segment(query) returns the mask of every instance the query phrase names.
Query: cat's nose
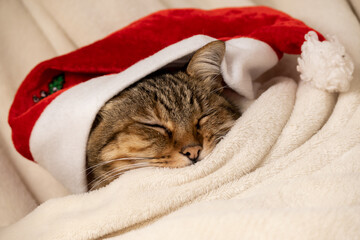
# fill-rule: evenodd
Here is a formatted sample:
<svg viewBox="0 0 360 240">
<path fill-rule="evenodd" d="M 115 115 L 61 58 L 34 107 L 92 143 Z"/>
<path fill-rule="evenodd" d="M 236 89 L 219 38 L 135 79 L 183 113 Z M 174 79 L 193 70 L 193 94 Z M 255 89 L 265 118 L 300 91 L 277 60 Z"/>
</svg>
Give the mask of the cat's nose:
<svg viewBox="0 0 360 240">
<path fill-rule="evenodd" d="M 196 163 L 199 157 L 200 153 L 202 149 L 203 148 L 199 145 L 187 145 L 181 149 L 181 154 L 185 155 L 190 160 L 194 163 Z"/>
</svg>

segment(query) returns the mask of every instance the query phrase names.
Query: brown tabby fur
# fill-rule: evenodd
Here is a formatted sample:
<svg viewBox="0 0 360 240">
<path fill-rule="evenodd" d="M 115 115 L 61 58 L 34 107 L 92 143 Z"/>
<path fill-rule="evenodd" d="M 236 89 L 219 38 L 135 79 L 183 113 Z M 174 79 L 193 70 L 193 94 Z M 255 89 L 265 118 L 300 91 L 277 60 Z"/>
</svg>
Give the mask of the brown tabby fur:
<svg viewBox="0 0 360 240">
<path fill-rule="evenodd" d="M 220 40 L 209 44 L 197 51 L 190 61 L 186 70 L 150 76 L 132 85 L 107 102 L 101 109 L 91 131 L 87 147 L 87 161 L 88 185 L 90 190 L 99 188 L 106 185 L 126 171 L 133 169 L 147 167 L 167 167 L 171 168 L 184 167 L 203 159 L 229 130 L 240 115 L 236 107 L 224 98 L 221 94 L 223 88 L 220 67 L 221 61 L 224 55 L 225 45 Z"/>
</svg>

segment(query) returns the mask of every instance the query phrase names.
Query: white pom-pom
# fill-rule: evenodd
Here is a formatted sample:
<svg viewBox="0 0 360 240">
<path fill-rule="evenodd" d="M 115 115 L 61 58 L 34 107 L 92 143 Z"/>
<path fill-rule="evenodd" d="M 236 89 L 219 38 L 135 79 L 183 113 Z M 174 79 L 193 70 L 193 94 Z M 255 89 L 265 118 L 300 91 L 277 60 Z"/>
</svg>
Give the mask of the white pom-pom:
<svg viewBox="0 0 360 240">
<path fill-rule="evenodd" d="M 302 51 L 301 56 L 298 60 L 297 70 L 301 73 L 300 76 L 301 80 L 309 82 L 319 89 L 326 90 L 330 92 L 344 92 L 349 90 L 352 78 L 352 74 L 354 70 L 354 65 L 350 57 L 346 54 L 345 49 L 338 41 L 335 37 L 330 37 L 328 41 L 319 41 L 317 34 L 312 31 L 305 35 L 305 41 L 301 48 Z"/>
</svg>

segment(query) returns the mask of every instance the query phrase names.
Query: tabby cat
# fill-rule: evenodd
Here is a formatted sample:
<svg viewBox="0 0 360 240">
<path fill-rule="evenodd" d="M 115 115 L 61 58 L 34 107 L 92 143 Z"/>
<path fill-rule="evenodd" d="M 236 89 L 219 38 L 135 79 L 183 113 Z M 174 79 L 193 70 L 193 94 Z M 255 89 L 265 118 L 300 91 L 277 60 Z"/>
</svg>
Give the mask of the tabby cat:
<svg viewBox="0 0 360 240">
<path fill-rule="evenodd" d="M 92 127 L 87 146 L 87 170 L 89 191 L 106 185 L 125 172 L 133 169 L 147 167 L 165 167 L 174 168 L 183 167 L 193 164 L 207 156 L 215 146 L 229 130 L 240 115 L 238 108 L 222 96 L 223 88 L 220 66 L 225 50 L 225 44 L 221 41 L 215 41 L 198 50 L 191 59 L 185 71 L 177 71 L 169 73 L 160 73 L 149 76 L 137 82 L 121 92 L 106 103 L 100 110 Z"/>
</svg>

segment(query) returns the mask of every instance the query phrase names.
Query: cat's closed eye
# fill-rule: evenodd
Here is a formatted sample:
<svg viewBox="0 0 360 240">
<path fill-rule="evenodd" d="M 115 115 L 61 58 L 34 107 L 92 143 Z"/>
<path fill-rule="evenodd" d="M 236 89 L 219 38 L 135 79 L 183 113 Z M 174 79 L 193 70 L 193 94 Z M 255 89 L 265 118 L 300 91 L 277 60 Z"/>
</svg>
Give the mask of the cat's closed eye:
<svg viewBox="0 0 360 240">
<path fill-rule="evenodd" d="M 156 130 L 157 131 L 158 131 L 164 135 L 167 135 L 168 137 L 172 137 L 172 132 L 166 127 L 160 124 L 156 123 L 138 122 L 145 127 L 151 128 Z"/>
<path fill-rule="evenodd" d="M 197 121 L 196 126 L 197 129 L 200 129 L 204 124 L 204 123 L 208 121 L 212 114 L 214 114 L 215 111 L 211 111 L 213 112 L 203 114 Z"/>
<path fill-rule="evenodd" d="M 189 63 L 185 71 L 181 70 L 152 76 L 141 80 L 129 87 L 106 103 L 99 113 L 96 122 L 90 134 L 87 147 L 87 167 L 92 170 L 88 172 L 88 181 L 89 189 L 95 189 L 106 185 L 125 172 L 136 168 L 155 167 L 161 167 L 176 168 L 191 165 L 205 158 L 225 135 L 240 115 L 237 108 L 222 96 L 222 80 L 220 72 L 220 65 L 225 49 L 224 42 L 218 41 L 209 44 L 196 52 Z"/>
</svg>

